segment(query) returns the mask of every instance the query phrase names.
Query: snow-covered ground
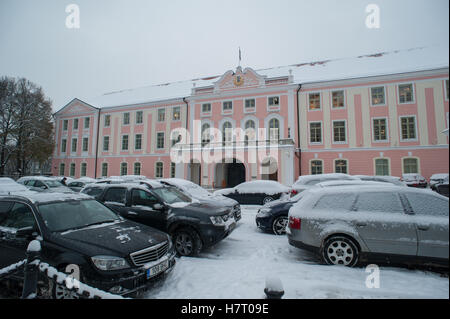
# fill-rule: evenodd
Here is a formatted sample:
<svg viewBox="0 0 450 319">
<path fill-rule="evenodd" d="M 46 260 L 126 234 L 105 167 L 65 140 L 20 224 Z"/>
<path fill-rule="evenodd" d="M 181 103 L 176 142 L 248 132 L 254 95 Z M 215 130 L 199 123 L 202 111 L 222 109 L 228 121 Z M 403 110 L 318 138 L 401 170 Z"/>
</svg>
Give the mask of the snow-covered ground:
<svg viewBox="0 0 450 319">
<path fill-rule="evenodd" d="M 449 279 L 434 272 L 401 268 L 380 266 L 380 288 L 366 288 L 366 279 L 369 275 L 364 268 L 348 268 L 340 266 L 328 266 L 318 264 L 315 258 L 309 253 L 289 245 L 286 236 L 277 236 L 264 233 L 256 227 L 255 216 L 259 207 L 255 206 L 245 206 L 242 210 L 242 217 L 233 233 L 214 247 L 207 249 L 198 258 L 183 257 L 177 260 L 177 264 L 174 270 L 166 279 L 146 294 L 146 298 L 215 299 L 264 298 L 264 289 L 267 278 L 278 277 L 281 281 L 285 291 L 284 298 L 449 298 Z"/>
</svg>

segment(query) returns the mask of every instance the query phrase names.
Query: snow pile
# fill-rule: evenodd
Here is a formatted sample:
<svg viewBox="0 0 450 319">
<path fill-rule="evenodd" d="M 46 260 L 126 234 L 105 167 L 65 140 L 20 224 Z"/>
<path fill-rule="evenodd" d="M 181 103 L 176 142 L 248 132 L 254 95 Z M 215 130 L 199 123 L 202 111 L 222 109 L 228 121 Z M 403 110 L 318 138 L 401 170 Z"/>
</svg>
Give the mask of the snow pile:
<svg viewBox="0 0 450 319">
<path fill-rule="evenodd" d="M 269 195 L 274 195 L 280 193 L 289 193 L 291 189 L 275 181 L 261 180 L 257 181 L 251 181 L 242 183 L 235 187 L 238 193 L 243 194 L 254 194 L 263 193 Z"/>
<path fill-rule="evenodd" d="M 41 245 L 39 241 L 38 240 L 34 240 L 30 242 L 27 249 L 27 252 L 40 252 L 41 250 Z"/>
<path fill-rule="evenodd" d="M 266 283 L 265 288 L 266 286 L 267 291 L 272 292 L 280 292 L 284 291 L 282 283 L 279 277 L 269 276 L 266 279 Z"/>
</svg>

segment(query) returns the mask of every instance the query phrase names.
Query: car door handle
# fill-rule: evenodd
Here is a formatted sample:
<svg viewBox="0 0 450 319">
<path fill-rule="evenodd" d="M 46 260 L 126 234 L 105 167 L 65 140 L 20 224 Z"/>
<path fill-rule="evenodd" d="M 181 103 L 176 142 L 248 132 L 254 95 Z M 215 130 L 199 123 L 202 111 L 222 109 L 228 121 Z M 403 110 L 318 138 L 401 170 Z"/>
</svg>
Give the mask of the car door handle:
<svg viewBox="0 0 450 319">
<path fill-rule="evenodd" d="M 429 226 L 423 225 L 418 225 L 417 228 L 422 231 L 426 231 L 429 230 Z"/>
<path fill-rule="evenodd" d="M 130 215 L 134 215 L 135 216 L 139 214 L 133 211 L 128 211 L 128 213 L 126 214 Z"/>
</svg>

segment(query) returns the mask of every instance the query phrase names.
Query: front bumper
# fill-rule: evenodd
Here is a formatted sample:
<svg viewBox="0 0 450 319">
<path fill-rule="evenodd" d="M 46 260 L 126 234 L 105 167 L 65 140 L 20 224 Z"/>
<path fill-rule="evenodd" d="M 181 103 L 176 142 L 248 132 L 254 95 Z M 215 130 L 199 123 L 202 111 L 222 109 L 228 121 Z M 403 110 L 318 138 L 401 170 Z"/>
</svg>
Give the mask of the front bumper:
<svg viewBox="0 0 450 319">
<path fill-rule="evenodd" d="M 94 287 L 107 292 L 125 297 L 138 297 L 147 290 L 155 283 L 161 280 L 172 271 L 176 263 L 175 258 L 176 252 L 172 250 L 154 264 L 162 263 L 166 258 L 168 261 L 168 268 L 164 271 L 148 279 L 147 278 L 147 270 L 149 267 L 144 266 L 130 270 L 126 270 L 121 274 L 116 274 L 108 278 L 107 276 L 96 276 L 96 278 L 92 280 L 87 280 L 87 284 Z"/>
<path fill-rule="evenodd" d="M 231 218 L 223 225 L 204 224 L 200 225 L 199 232 L 204 247 L 209 247 L 214 245 L 229 236 L 233 232 L 236 227 L 236 221 Z"/>
<path fill-rule="evenodd" d="M 272 216 L 262 217 L 258 217 L 258 215 L 255 219 L 255 220 L 257 227 L 265 231 L 272 231 L 272 221 L 273 217 Z"/>
<path fill-rule="evenodd" d="M 242 216 L 241 215 L 241 208 L 239 204 L 238 204 L 233 207 L 233 212 L 234 218 L 236 222 L 240 220 Z"/>
</svg>

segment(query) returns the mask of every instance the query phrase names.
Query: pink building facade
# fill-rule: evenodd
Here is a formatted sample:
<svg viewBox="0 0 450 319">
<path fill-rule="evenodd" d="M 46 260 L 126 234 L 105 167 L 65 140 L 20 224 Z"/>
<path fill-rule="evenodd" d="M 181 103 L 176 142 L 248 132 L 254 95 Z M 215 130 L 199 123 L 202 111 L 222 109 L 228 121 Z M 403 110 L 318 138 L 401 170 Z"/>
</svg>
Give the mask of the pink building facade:
<svg viewBox="0 0 450 319">
<path fill-rule="evenodd" d="M 448 58 L 439 53 L 414 50 L 347 59 L 313 62 L 261 70 L 239 67 L 218 76 L 146 87 L 138 89 L 110 93 L 88 101 L 75 99 L 55 113 L 56 131 L 56 144 L 52 167 L 53 175 L 101 177 L 116 175 L 144 175 L 150 178 L 184 177 L 206 187 L 230 187 L 244 181 L 259 179 L 272 179 L 289 186 L 301 175 L 340 172 L 355 174 L 400 176 L 404 173 L 417 172 L 428 178 L 435 173 L 449 173 L 448 136 L 442 133 L 449 126 L 449 79 Z"/>
</svg>

